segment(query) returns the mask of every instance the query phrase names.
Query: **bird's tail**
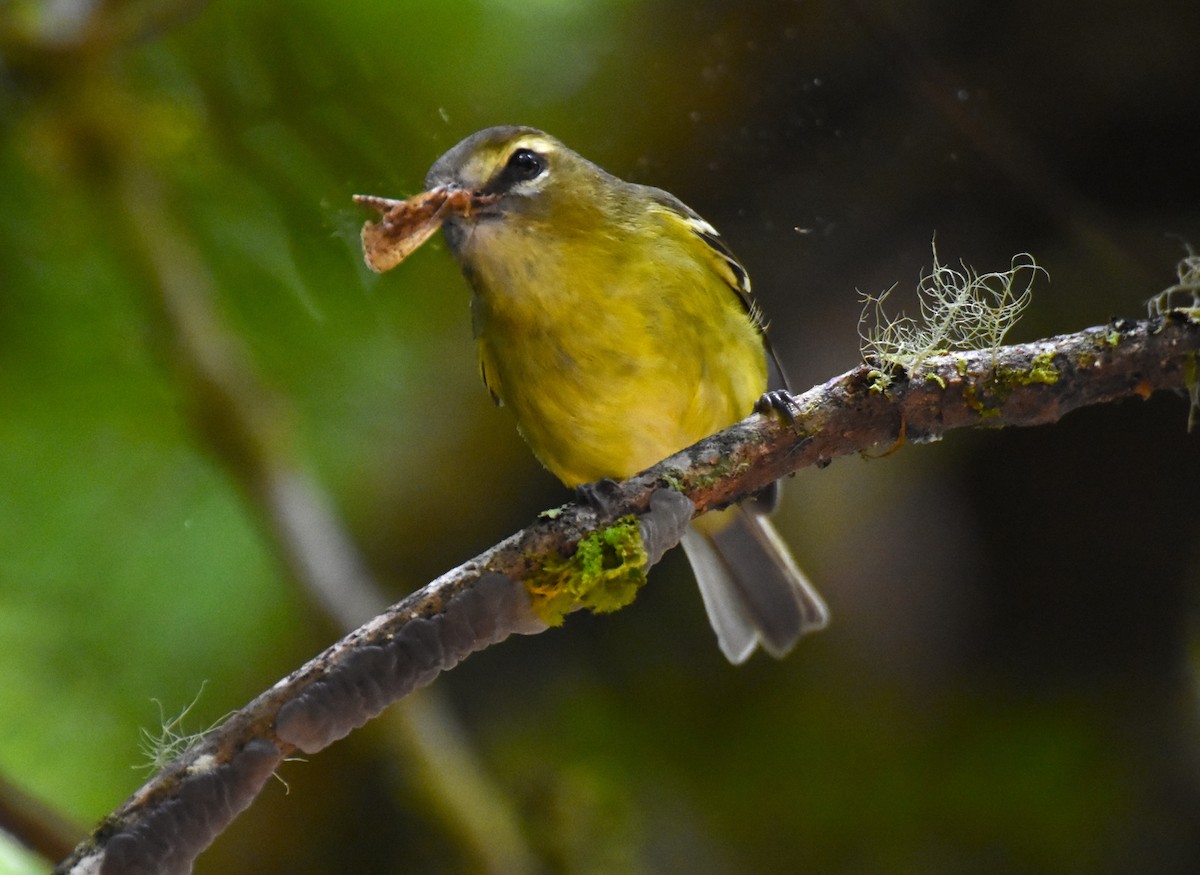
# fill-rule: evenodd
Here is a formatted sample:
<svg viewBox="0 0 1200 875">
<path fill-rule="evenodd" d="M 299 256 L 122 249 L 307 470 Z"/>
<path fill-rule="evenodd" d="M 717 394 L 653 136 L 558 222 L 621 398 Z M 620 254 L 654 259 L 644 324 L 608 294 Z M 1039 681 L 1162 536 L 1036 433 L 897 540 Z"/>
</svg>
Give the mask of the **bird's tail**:
<svg viewBox="0 0 1200 875">
<path fill-rule="evenodd" d="M 759 644 L 776 659 L 785 655 L 805 633 L 825 627 L 829 613 L 823 601 L 798 568 L 787 547 L 764 514 L 749 505 L 697 518 L 681 540 L 694 572 L 711 623 L 723 653 L 734 665 L 744 662 Z"/>
</svg>

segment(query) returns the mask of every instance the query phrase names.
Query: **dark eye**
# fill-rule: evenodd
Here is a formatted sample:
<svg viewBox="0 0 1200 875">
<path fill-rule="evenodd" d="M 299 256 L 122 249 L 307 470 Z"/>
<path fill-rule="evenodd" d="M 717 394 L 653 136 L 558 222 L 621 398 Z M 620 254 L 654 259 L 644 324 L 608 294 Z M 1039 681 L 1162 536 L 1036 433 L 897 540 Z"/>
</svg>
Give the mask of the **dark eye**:
<svg viewBox="0 0 1200 875">
<path fill-rule="evenodd" d="M 522 148 L 514 151 L 507 162 L 506 169 L 510 177 L 514 182 L 532 180 L 541 174 L 545 169 L 545 160 L 541 155 L 529 149 Z"/>
</svg>

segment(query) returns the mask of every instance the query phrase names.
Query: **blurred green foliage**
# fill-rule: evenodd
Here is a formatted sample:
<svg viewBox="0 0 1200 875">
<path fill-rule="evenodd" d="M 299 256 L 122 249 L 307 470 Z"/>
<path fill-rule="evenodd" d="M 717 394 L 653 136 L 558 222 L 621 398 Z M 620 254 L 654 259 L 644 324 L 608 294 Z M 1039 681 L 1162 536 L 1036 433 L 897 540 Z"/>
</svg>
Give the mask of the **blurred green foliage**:
<svg viewBox="0 0 1200 875">
<path fill-rule="evenodd" d="M 200 729 L 268 686 L 334 636 L 290 582 L 254 506 L 204 435 L 112 177 L 124 161 L 162 182 L 175 228 L 214 279 L 221 322 L 244 343 L 302 463 L 324 483 L 371 567 L 398 597 L 565 499 L 527 454 L 504 411 L 492 409 L 475 373 L 464 286 L 438 243 L 381 279 L 360 262 L 353 191 L 400 197 L 418 191 L 427 165 L 462 136 L 496 122 L 540 125 L 618 174 L 670 188 L 715 222 L 745 259 L 797 387 L 855 364 L 857 293 L 915 280 L 935 230 L 942 255 L 989 271 L 1030 250 L 1054 278 L 1036 296 L 1018 340 L 1140 313 L 1141 301 L 1171 281 L 1180 233 L 1200 242 L 1192 176 L 1200 91 L 1197 10 L 1184 4 L 884 4 L 474 0 L 454 3 L 9 2 L 0 18 L 0 773 L 89 825 L 137 787 L 138 730 L 181 708 L 207 683 L 189 728 Z M 1169 400 L 1077 415 L 1053 430 L 969 436 L 866 465 L 846 461 L 794 484 L 780 520 L 834 609 L 834 627 L 779 665 L 762 658 L 737 671 L 721 662 L 682 562 L 668 560 L 629 610 L 491 649 L 440 680 L 548 872 L 1190 872 L 1200 865 L 1195 691 L 1188 654 L 1200 554 L 1194 535 L 1197 439 L 1184 435 L 1185 405 Z M 373 726 L 284 776 L 199 862 L 197 872 L 471 871 L 445 825 L 418 805 L 407 764 L 389 760 Z M 0 844 L 0 871 L 22 871 Z"/>
</svg>

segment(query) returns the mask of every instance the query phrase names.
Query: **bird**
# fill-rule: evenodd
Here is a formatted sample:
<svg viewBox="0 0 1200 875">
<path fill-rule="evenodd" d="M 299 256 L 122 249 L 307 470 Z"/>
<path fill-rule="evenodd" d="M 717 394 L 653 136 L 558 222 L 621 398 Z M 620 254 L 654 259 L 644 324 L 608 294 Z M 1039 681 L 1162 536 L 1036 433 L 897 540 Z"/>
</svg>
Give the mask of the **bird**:
<svg viewBox="0 0 1200 875">
<path fill-rule="evenodd" d="M 520 432 L 540 462 L 566 486 L 586 490 L 587 484 L 625 479 L 749 415 L 762 398 L 775 407 L 786 385 L 746 272 L 711 224 L 669 192 L 615 177 L 540 129 L 497 125 L 468 136 L 435 161 L 424 180 L 429 192 L 469 193 L 473 207 L 446 214 L 440 230 L 472 291 L 471 316 L 482 378 L 493 399 L 513 412 Z M 776 483 L 745 503 L 695 518 L 682 539 L 721 651 L 734 665 L 744 662 L 759 645 L 777 659 L 789 652 L 804 633 L 826 626 L 828 610 L 767 518 L 779 491 Z"/>
</svg>

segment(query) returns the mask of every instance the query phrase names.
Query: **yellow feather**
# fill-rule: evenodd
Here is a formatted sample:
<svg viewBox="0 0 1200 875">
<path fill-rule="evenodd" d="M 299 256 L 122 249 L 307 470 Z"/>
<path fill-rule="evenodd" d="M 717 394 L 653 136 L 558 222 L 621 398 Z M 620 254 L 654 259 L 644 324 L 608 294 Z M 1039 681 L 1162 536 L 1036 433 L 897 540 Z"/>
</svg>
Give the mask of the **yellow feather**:
<svg viewBox="0 0 1200 875">
<path fill-rule="evenodd" d="M 624 478 L 748 415 L 767 384 L 763 338 L 715 259 L 703 255 L 708 246 L 671 215 L 651 210 L 644 225 L 613 230 L 602 239 L 541 233 L 503 223 L 477 227 L 470 247 L 504 248 L 512 257 L 475 263 L 476 325 L 481 361 L 490 389 L 512 410 L 530 447 L 549 470 L 570 486 L 607 477 Z M 649 249 L 655 258 L 630 258 Z"/>
</svg>

